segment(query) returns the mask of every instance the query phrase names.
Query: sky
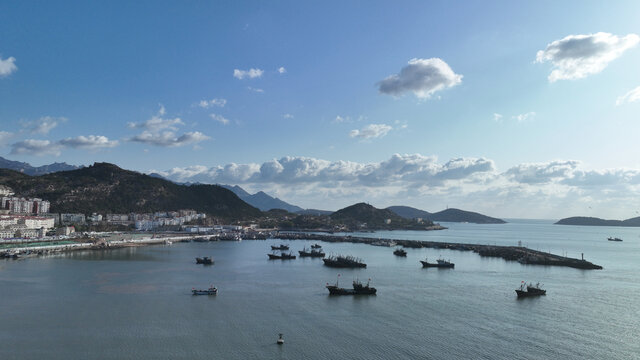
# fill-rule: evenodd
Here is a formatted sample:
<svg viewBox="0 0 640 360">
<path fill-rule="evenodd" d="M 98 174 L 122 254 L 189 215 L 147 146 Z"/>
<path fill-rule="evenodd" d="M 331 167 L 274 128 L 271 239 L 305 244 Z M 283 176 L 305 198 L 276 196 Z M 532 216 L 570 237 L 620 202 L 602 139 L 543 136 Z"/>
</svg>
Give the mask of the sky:
<svg viewBox="0 0 640 360">
<path fill-rule="evenodd" d="M 500 217 L 552 219 L 578 215 L 618 219 L 640 216 L 640 22 L 640 1 L 544 1 L 467 1 L 134 1 L 0 1 L 0 156 L 37 165 L 62 162 L 78 165 L 107 162 L 145 173 L 155 172 L 175 181 L 239 185 L 251 192 L 262 191 L 304 208 L 335 210 L 363 200 L 377 207 L 405 205 L 433 212 L 454 207 Z"/>
</svg>

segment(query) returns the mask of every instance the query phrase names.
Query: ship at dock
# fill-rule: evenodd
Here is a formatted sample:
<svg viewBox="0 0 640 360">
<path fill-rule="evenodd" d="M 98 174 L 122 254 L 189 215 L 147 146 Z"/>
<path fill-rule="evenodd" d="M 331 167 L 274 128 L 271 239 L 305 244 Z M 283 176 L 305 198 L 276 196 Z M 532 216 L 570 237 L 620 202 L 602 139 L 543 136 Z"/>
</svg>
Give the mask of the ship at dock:
<svg viewBox="0 0 640 360">
<path fill-rule="evenodd" d="M 520 287 L 520 288 L 515 290 L 517 294 L 518 298 L 527 297 L 546 295 L 546 290 L 540 288 L 540 284 L 538 282 L 535 286 L 531 283 L 530 282 L 527 286 L 523 280 Z"/>
<path fill-rule="evenodd" d="M 324 265 L 326 266 L 340 268 L 366 268 L 367 264 L 362 261 L 362 259 L 351 256 L 343 256 L 340 255 L 336 256 L 332 256 L 323 259 Z"/>
<path fill-rule="evenodd" d="M 364 285 L 357 279 L 352 282 L 353 289 L 340 288 L 337 280 L 336 285 L 330 285 L 327 283 L 326 287 L 329 291 L 330 295 L 376 295 L 377 289 L 373 287 L 370 287 L 370 280 Z"/>
<path fill-rule="evenodd" d="M 455 264 L 443 259 L 439 259 L 434 263 L 429 263 L 427 259 L 423 260 L 425 261 L 420 261 L 422 264 L 423 268 L 435 267 L 436 268 L 454 268 Z"/>
</svg>

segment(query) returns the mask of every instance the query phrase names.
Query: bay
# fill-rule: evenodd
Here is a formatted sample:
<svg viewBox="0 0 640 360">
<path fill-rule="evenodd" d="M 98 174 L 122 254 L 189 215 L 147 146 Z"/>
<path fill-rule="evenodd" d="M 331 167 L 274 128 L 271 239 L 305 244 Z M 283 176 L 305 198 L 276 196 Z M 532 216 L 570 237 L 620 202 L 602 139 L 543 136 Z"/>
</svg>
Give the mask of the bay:
<svg viewBox="0 0 640 360">
<path fill-rule="evenodd" d="M 348 243 L 322 243 L 325 253 L 359 256 L 369 265 L 366 269 L 334 269 L 325 267 L 319 259 L 300 258 L 289 261 L 268 261 L 269 246 L 286 242 L 295 253 L 313 241 L 260 241 L 189 243 L 98 251 L 85 251 L 22 260 L 0 261 L 0 359 L 62 359 L 85 358 L 115 359 L 208 358 L 239 359 L 476 359 L 598 358 L 621 359 L 639 358 L 640 350 L 636 335 L 640 333 L 640 261 L 640 228 L 560 226 L 547 221 L 512 220 L 501 225 L 447 224 L 448 230 L 427 232 L 401 231 L 358 234 L 362 236 L 503 245 L 524 245 L 531 248 L 585 259 L 605 267 L 600 271 L 525 265 L 493 258 L 481 258 L 476 253 L 433 249 L 409 249 L 407 258 L 395 257 L 390 248 Z M 376 297 L 330 297 L 324 285 L 335 282 L 339 273 L 341 285 L 348 286 L 353 279 L 368 280 L 379 290 Z M 517 300 L 514 290 L 522 281 L 543 283 L 548 296 Z M 433 260 L 441 256 L 455 263 L 455 269 L 422 269 L 419 261 L 427 257 Z M 212 284 L 219 288 L 218 296 L 191 296 L 191 287 L 205 288 Z M 195 256 L 213 256 L 215 266 L 195 265 Z M 275 345 L 278 333 L 284 333 L 285 346 Z M 625 239 L 620 243 L 606 241 L 608 235 Z"/>
</svg>

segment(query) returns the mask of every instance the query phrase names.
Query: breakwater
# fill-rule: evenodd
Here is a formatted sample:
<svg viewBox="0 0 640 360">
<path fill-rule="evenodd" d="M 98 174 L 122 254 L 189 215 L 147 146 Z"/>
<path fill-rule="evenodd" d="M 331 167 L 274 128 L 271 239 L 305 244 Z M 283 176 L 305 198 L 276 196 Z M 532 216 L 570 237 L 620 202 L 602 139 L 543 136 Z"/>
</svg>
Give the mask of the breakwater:
<svg viewBox="0 0 640 360">
<path fill-rule="evenodd" d="M 589 270 L 594 269 L 599 270 L 603 267 L 582 259 L 576 259 L 539 251 L 519 246 L 505 246 L 473 244 L 427 241 L 373 238 L 345 235 L 333 235 L 302 233 L 286 233 L 282 232 L 275 235 L 274 238 L 285 240 L 313 240 L 329 242 L 344 242 L 370 244 L 377 243 L 395 243 L 404 247 L 411 248 L 426 248 L 445 249 L 463 251 L 472 251 L 477 253 L 483 257 L 497 257 L 509 261 L 517 261 L 522 264 L 533 265 L 560 266 Z"/>
</svg>

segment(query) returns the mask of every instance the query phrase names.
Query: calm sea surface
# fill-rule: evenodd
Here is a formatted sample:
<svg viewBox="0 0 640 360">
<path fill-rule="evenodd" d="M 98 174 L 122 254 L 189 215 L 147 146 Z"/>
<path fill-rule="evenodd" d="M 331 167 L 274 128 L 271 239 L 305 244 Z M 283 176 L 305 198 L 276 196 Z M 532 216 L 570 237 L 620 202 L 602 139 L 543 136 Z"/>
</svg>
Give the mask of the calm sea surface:
<svg viewBox="0 0 640 360">
<path fill-rule="evenodd" d="M 506 245 L 522 244 L 532 248 L 586 259 L 605 267 L 602 271 L 523 265 L 498 259 L 482 258 L 471 252 L 409 248 L 407 258 L 394 257 L 392 249 L 359 244 L 321 243 L 327 253 L 361 256 L 369 266 L 365 269 L 341 270 L 324 267 L 320 259 L 298 259 L 290 261 L 269 261 L 266 255 L 276 240 L 231 242 L 185 243 L 95 252 L 77 252 L 47 257 L 0 262 L 0 359 L 340 359 L 640 359 L 640 228 L 559 226 L 543 221 L 514 220 L 502 225 L 448 224 L 449 230 L 429 232 L 398 231 L 361 234 L 365 236 Z M 349 286 L 352 279 L 371 280 L 379 295 L 368 297 L 329 297 L 324 284 L 335 281 L 339 273 L 342 285 Z M 543 283 L 548 296 L 518 300 L 514 291 L 522 280 Z M 433 260 L 440 256 L 455 262 L 455 270 L 423 269 L 418 261 L 428 257 Z M 217 296 L 191 296 L 191 287 L 205 288 L 213 282 L 220 290 Z M 193 263 L 196 256 L 214 256 L 216 265 L 206 267 Z M 295 253 L 313 242 L 286 242 Z M 284 333 L 285 346 L 275 345 L 278 333 Z M 625 239 L 622 243 L 606 241 L 608 235 Z"/>
</svg>

